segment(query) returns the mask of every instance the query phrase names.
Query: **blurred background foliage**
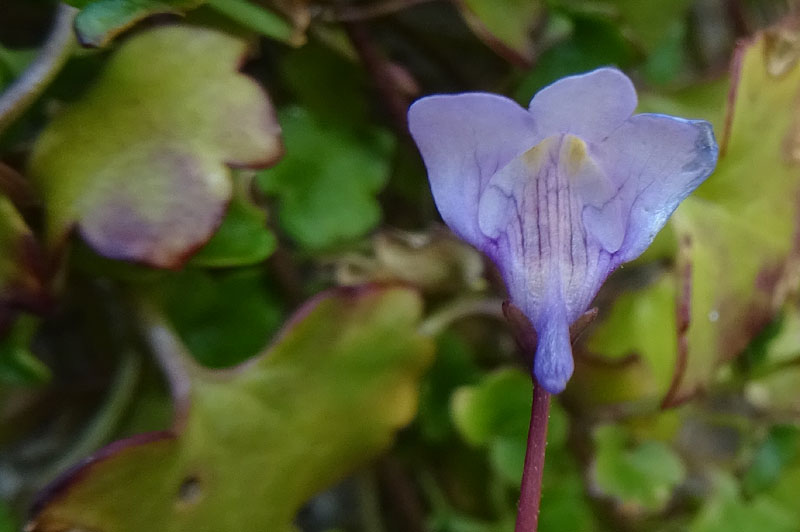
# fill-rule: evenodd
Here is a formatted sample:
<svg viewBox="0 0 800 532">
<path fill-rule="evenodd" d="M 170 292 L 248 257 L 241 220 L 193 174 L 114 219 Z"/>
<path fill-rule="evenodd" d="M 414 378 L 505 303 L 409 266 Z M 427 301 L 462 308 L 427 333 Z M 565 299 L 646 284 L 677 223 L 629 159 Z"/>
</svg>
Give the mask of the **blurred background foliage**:
<svg viewBox="0 0 800 532">
<path fill-rule="evenodd" d="M 791 0 L 71 0 L 0 0 L 0 532 L 20 529 L 43 532 L 198 531 L 500 532 L 513 530 L 530 406 L 530 379 L 501 313 L 503 285 L 491 264 L 440 226 L 421 161 L 405 129 L 408 103 L 428 93 L 482 90 L 507 94 L 525 105 L 537 89 L 563 76 L 610 64 L 626 70 L 640 89 L 640 109 L 712 121 L 723 152 L 716 172 L 681 208 L 645 255 L 612 276 L 596 300 L 600 316 L 578 342 L 574 379 L 552 407 L 540 531 L 800 532 L 800 331 L 798 230 L 800 189 L 800 26 Z"/>
</svg>

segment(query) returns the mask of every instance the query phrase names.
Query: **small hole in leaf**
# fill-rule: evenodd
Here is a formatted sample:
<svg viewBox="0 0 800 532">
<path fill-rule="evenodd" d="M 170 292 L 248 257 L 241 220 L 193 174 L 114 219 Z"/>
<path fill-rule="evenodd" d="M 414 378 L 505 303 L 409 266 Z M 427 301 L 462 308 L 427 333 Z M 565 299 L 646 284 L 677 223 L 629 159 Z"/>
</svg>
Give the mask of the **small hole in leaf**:
<svg viewBox="0 0 800 532">
<path fill-rule="evenodd" d="M 195 475 L 188 475 L 182 482 L 178 491 L 178 503 L 181 505 L 193 505 L 199 501 L 203 493 L 203 486 L 200 478 Z"/>
</svg>

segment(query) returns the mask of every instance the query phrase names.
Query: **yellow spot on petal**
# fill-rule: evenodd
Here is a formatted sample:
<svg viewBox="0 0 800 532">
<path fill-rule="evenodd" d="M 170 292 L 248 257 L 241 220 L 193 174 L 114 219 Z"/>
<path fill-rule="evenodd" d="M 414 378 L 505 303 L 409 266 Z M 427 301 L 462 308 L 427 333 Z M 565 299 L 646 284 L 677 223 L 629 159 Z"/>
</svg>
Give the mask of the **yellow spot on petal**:
<svg viewBox="0 0 800 532">
<path fill-rule="evenodd" d="M 573 135 L 565 135 L 559 155 L 559 166 L 564 173 L 565 177 L 590 194 L 585 199 L 595 198 L 613 192 L 608 187 L 608 182 L 603 172 L 592 158 L 585 142 L 581 139 Z"/>
<path fill-rule="evenodd" d="M 565 135 L 560 156 L 560 161 L 566 171 L 568 176 L 575 176 L 581 173 L 585 166 L 592 163 L 588 153 L 587 147 L 585 142 L 579 138 L 573 135 Z"/>
<path fill-rule="evenodd" d="M 537 175 L 539 169 L 543 167 L 552 150 L 556 147 L 556 144 L 559 140 L 559 136 L 552 136 L 545 139 L 533 147 L 523 154 L 523 160 L 525 164 L 529 169 L 533 170 L 532 175 Z"/>
</svg>

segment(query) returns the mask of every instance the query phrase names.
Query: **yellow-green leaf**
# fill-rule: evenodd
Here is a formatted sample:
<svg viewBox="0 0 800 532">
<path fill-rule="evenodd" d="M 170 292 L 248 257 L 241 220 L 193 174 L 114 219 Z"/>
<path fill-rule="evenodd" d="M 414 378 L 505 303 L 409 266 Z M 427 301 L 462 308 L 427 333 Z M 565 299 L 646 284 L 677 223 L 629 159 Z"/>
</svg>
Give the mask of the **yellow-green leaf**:
<svg viewBox="0 0 800 532">
<path fill-rule="evenodd" d="M 688 328 L 680 340 L 678 372 L 667 400 L 675 403 L 690 396 L 710 380 L 719 364 L 739 354 L 749 342 L 775 315 L 787 293 L 786 283 L 792 279 L 797 266 L 796 242 L 800 172 L 796 151 L 798 110 L 797 99 L 800 92 L 800 51 L 794 30 L 778 27 L 761 34 L 740 46 L 736 55 L 727 126 L 721 138 L 721 155 L 716 172 L 675 212 L 674 223 L 680 247 L 678 270 L 690 273 L 679 277 L 678 294 L 688 294 L 688 299 L 680 303 L 688 309 Z"/>
<path fill-rule="evenodd" d="M 411 421 L 416 409 L 419 378 L 432 353 L 431 340 L 417 333 L 422 304 L 418 295 L 409 289 L 368 287 L 359 289 L 344 289 L 321 296 L 297 313 L 272 349 L 237 369 L 218 371 L 193 368 L 188 402 L 181 429 L 142 435 L 110 445 L 51 487 L 29 527 L 36 531 L 75 529 L 108 532 L 140 532 L 147 529 L 168 532 L 241 532 L 290 532 L 295 513 L 308 498 L 370 459 L 389 444 L 396 429 Z"/>
<path fill-rule="evenodd" d="M 644 366 L 638 370 L 647 372 L 647 378 L 640 380 L 643 385 L 642 392 L 650 396 L 657 394 L 663 396 L 669 387 L 675 368 L 677 348 L 677 329 L 675 307 L 676 289 L 674 276 L 666 272 L 650 285 L 644 288 L 623 293 L 603 315 L 602 319 L 585 345 L 590 352 L 601 355 L 612 361 L 617 361 L 619 371 L 624 371 L 625 365 L 621 363 L 628 357 L 634 355 L 639 356 Z M 586 365 L 578 365 L 578 371 L 586 370 Z"/>
<path fill-rule="evenodd" d="M 31 172 L 41 189 L 45 202 L 50 246 L 58 247 L 74 225 L 93 248 L 106 257 L 136 261 L 160 267 L 177 267 L 210 238 L 221 221 L 232 193 L 229 166 L 262 167 L 274 162 L 281 153 L 279 130 L 270 102 L 260 86 L 235 70 L 246 50 L 246 43 L 225 34 L 205 29 L 176 26 L 150 30 L 131 39 L 112 57 L 105 71 L 86 95 L 55 118 L 37 140 L 31 162 Z"/>
<path fill-rule="evenodd" d="M 669 282 L 666 278 L 644 291 L 626 296 L 616 304 L 611 316 L 589 342 L 593 352 L 618 358 L 626 352 L 642 355 L 652 369 L 662 368 L 653 373 L 640 365 L 605 366 L 611 375 L 635 369 L 636 397 L 663 395 L 665 367 L 674 360 L 672 378 L 663 403 L 670 406 L 687 400 L 713 380 L 720 365 L 738 355 L 778 312 L 799 264 L 796 243 L 800 178 L 796 152 L 798 110 L 797 99 L 800 94 L 800 49 L 795 32 L 783 26 L 768 30 L 741 44 L 736 54 L 728 97 L 727 119 L 718 110 L 725 108 L 725 87 L 714 81 L 669 97 L 644 97 L 644 111 L 677 113 L 690 118 L 706 118 L 715 124 L 722 151 L 717 169 L 702 186 L 679 207 L 671 221 L 678 247 L 678 260 Z M 641 371 L 656 377 L 656 382 L 642 388 Z M 595 377 L 585 384 L 601 388 L 610 386 L 608 378 L 599 383 Z M 582 380 L 580 367 L 575 376 Z"/>
</svg>

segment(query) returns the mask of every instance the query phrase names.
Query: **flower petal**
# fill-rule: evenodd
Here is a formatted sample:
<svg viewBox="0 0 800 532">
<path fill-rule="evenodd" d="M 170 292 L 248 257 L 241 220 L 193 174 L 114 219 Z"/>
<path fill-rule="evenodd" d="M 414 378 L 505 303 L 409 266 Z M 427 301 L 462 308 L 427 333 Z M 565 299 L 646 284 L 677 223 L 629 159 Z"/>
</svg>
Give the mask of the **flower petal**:
<svg viewBox="0 0 800 532">
<path fill-rule="evenodd" d="M 589 154 L 587 144 L 573 135 L 567 135 L 564 158 L 565 169 L 582 204 L 582 219 L 587 233 L 597 241 L 603 249 L 610 253 L 616 252 L 624 241 L 627 219 L 617 186 L 597 164 Z"/>
<path fill-rule="evenodd" d="M 614 132 L 607 140 L 593 147 L 593 154 L 618 187 L 619 195 L 625 210 L 629 212 L 624 240 L 613 261 L 614 267 L 638 257 L 650 244 L 680 202 L 684 199 L 709 176 L 716 164 L 718 150 L 711 125 L 704 121 L 693 121 L 655 114 L 641 114 L 634 116 Z"/>
<path fill-rule="evenodd" d="M 609 68 L 601 68 L 588 73 L 564 78 L 546 87 L 537 93 L 532 100 L 529 108 L 534 118 L 537 129 L 543 138 L 558 133 L 570 133 L 590 142 L 600 141 L 631 116 L 637 105 L 637 98 L 634 86 L 628 77 L 617 69 Z"/>
<path fill-rule="evenodd" d="M 529 112 L 508 98 L 484 93 L 464 93 L 466 94 L 432 96 L 417 100 L 409 110 L 409 129 L 419 148 L 426 166 L 435 202 L 445 223 L 461 237 L 484 250 L 488 240 L 478 227 L 478 204 L 480 195 L 490 178 L 513 159 L 538 142 L 533 120 Z"/>
<path fill-rule="evenodd" d="M 613 183 L 591 159 L 585 143 L 574 135 L 556 135 L 547 138 L 512 161 L 493 176 L 481 196 L 478 213 L 479 228 L 493 244 L 485 249 L 498 266 L 507 284 L 510 299 L 530 319 L 538 334 L 538 346 L 534 361 L 534 370 L 538 381 L 549 391 L 556 394 L 564 388 L 573 368 L 568 328 L 585 310 L 610 271 L 611 253 L 603 246 L 623 241 L 626 220 L 619 209 L 600 210 L 607 216 L 616 215 L 599 237 L 586 229 L 583 215 L 586 205 L 583 195 L 586 191 L 599 191 L 613 203 L 617 196 Z"/>
</svg>

